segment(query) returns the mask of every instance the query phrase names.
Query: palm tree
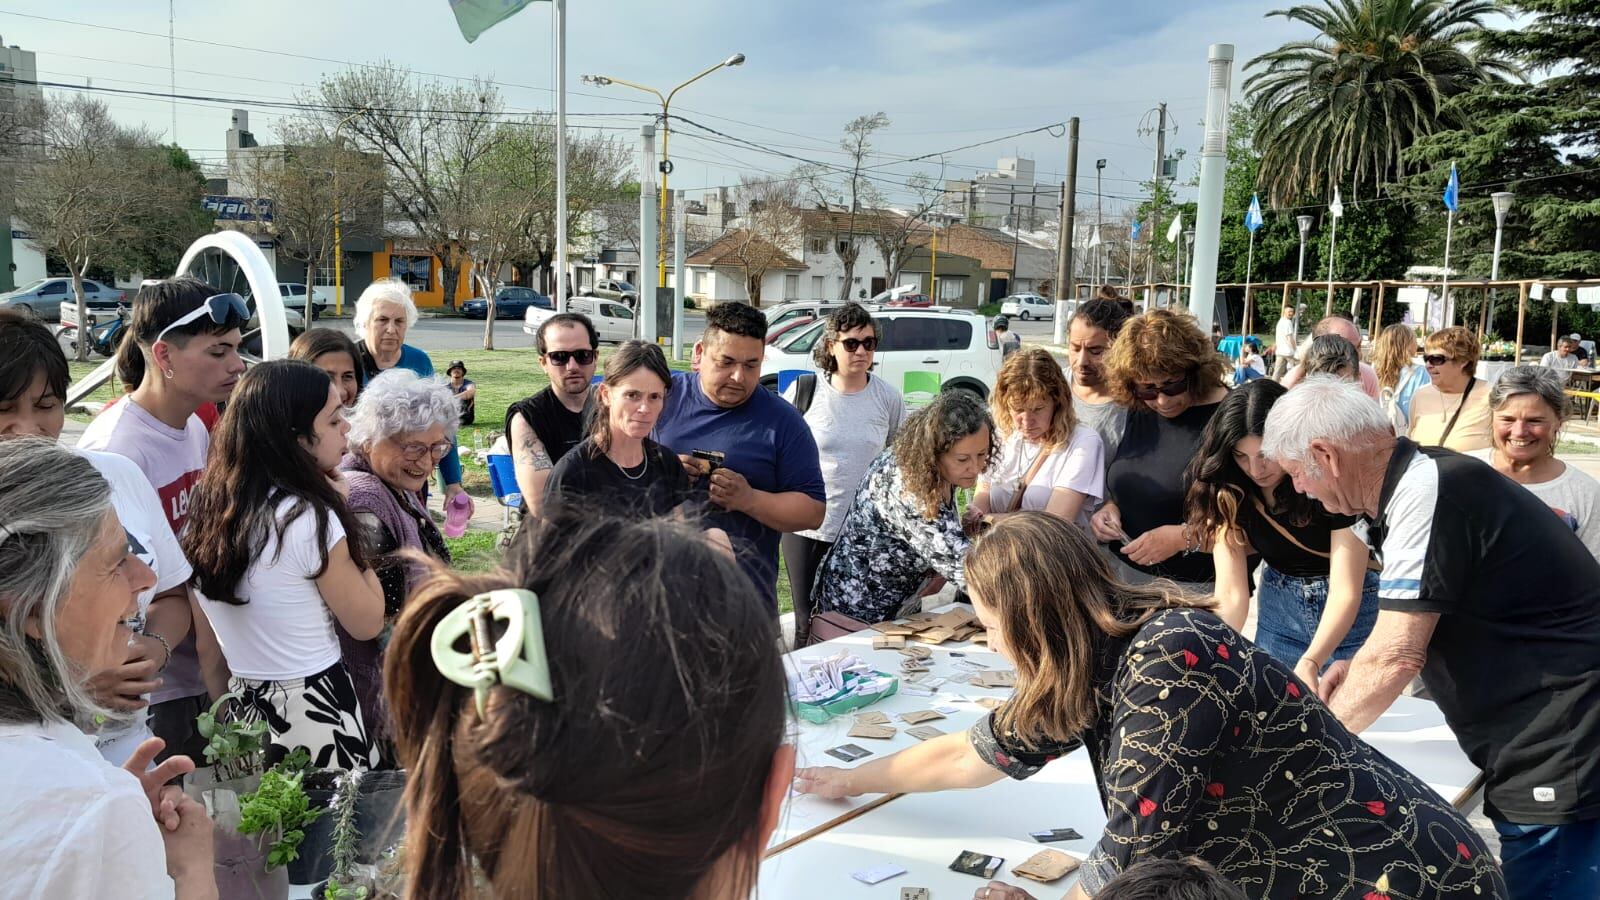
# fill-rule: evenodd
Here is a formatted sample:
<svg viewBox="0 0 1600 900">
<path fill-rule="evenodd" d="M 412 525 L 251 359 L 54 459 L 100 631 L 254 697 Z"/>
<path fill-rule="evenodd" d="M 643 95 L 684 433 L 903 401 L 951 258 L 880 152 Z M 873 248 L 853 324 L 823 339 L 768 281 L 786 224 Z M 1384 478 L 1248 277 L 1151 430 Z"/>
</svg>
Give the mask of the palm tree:
<svg viewBox="0 0 1600 900">
<path fill-rule="evenodd" d="M 1375 195 L 1380 186 L 1405 173 L 1402 151 L 1422 135 L 1459 125 L 1445 100 L 1479 84 L 1519 74 L 1512 64 L 1479 48 L 1484 19 L 1502 8 L 1497 0 L 1320 0 L 1320 5 L 1303 5 L 1267 13 L 1308 24 L 1319 32 L 1317 38 L 1292 42 L 1252 60 L 1246 68 L 1256 70 L 1244 86 L 1256 123 L 1253 141 L 1262 154 L 1261 185 L 1278 204 L 1330 192 L 1338 184 L 1355 197 L 1365 188 Z"/>
</svg>

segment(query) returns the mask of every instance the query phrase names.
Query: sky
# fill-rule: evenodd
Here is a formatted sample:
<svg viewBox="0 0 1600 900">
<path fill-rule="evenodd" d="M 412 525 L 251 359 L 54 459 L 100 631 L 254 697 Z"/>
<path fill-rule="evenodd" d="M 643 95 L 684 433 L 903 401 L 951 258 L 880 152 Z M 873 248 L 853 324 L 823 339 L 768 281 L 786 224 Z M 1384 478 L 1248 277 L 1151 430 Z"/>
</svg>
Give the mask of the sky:
<svg viewBox="0 0 1600 900">
<path fill-rule="evenodd" d="M 568 0 L 568 109 L 575 125 L 604 128 L 633 145 L 656 101 L 629 88 L 584 85 L 581 74 L 603 74 L 666 89 L 737 51 L 747 55 L 746 65 L 717 72 L 680 92 L 672 111 L 747 143 L 697 137 L 688 125 L 674 125 L 672 187 L 692 191 L 737 184 L 740 174 L 787 174 L 801 157 L 839 164 L 838 138 L 848 120 L 882 110 L 892 123 L 874 142 L 880 174 L 891 182 L 918 172 L 960 180 L 991 169 L 1002 155 L 1032 157 L 1042 181 L 1062 181 L 1068 151 L 1063 129 L 1034 130 L 1080 116 L 1079 207 L 1095 201 L 1095 159 L 1106 158 L 1103 187 L 1108 216 L 1135 197 L 1153 162 L 1153 135 L 1139 131 L 1158 102 L 1166 102 L 1176 130 L 1167 147 L 1187 149 L 1183 177 L 1196 173 L 1204 112 L 1208 44 L 1234 43 L 1233 97 L 1238 99 L 1247 61 L 1291 39 L 1311 37 L 1304 27 L 1264 15 L 1281 3 L 1221 1 L 1201 4 L 1163 0 L 817 0 L 802 4 L 766 0 Z M 555 106 L 551 3 L 536 3 L 468 45 L 457 29 L 447 0 L 173 0 L 177 93 L 218 99 L 177 104 L 175 140 L 203 162 L 221 161 L 232 107 L 245 108 L 258 141 L 271 144 L 284 110 L 251 104 L 306 98 L 323 76 L 353 65 L 390 61 L 445 79 L 487 76 L 499 85 L 508 111 L 550 111 Z M 169 93 L 168 0 L 0 0 L 0 40 L 38 53 L 39 80 L 107 89 Z M 100 93 L 120 122 L 145 125 L 167 140 L 173 139 L 173 104 L 167 100 Z M 895 161 L 938 153 L 925 163 Z"/>
</svg>

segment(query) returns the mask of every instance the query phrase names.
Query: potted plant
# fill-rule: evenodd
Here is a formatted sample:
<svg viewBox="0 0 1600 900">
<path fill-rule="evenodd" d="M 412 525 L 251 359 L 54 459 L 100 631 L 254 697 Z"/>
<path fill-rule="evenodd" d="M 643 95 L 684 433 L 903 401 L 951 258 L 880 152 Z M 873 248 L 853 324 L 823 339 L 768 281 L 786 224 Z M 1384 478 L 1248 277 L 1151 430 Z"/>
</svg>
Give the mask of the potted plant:
<svg viewBox="0 0 1600 900">
<path fill-rule="evenodd" d="M 233 692 L 218 699 L 209 710 L 197 717 L 196 726 L 200 735 L 208 741 L 205 751 L 206 768 L 197 769 L 188 780 L 188 792 L 204 805 L 214 825 L 215 868 L 220 897 L 250 900 L 284 900 L 288 893 L 287 871 L 267 868 L 268 852 L 257 835 L 246 835 L 239 830 L 243 818 L 241 798 L 256 792 L 261 783 L 268 727 L 264 721 L 242 722 L 226 713 L 240 696 Z"/>
<path fill-rule="evenodd" d="M 304 785 L 309 765 L 309 754 L 303 749 L 298 749 L 286 759 L 263 773 L 256 790 L 241 797 L 241 817 L 238 829 L 241 834 L 256 835 L 264 842 L 270 841 L 266 862 L 268 869 L 287 867 L 299 859 L 306 827 L 319 818 L 324 810 L 319 806 L 313 806 Z"/>
<path fill-rule="evenodd" d="M 338 772 L 336 783 L 326 793 L 327 800 L 321 802 L 332 811 L 310 825 L 300 848 L 301 859 L 291 866 L 291 882 L 295 884 L 314 884 L 326 878 L 332 883 L 351 884 L 352 872 L 371 869 L 403 836 L 399 813 L 403 801 L 404 772 L 396 770 Z M 315 805 L 324 796 L 320 787 L 309 791 Z"/>
</svg>

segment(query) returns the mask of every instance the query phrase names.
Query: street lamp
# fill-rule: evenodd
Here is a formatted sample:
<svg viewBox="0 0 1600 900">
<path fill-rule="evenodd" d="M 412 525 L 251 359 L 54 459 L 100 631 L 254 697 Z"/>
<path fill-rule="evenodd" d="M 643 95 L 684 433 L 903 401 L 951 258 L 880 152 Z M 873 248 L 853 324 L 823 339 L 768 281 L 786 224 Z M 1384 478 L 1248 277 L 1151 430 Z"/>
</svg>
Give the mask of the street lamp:
<svg viewBox="0 0 1600 900">
<path fill-rule="evenodd" d="M 1179 280 L 1180 286 L 1180 300 L 1181 298 L 1181 287 L 1185 282 L 1185 277 L 1192 260 L 1192 249 L 1196 234 L 1195 229 L 1191 228 L 1184 231 L 1184 239 L 1186 252 L 1180 264 Z M 1188 282 L 1190 293 L 1188 302 L 1192 306 L 1193 301 L 1192 290 L 1192 279 Z"/>
<path fill-rule="evenodd" d="M 698 80 L 724 67 L 742 66 L 746 60 L 744 53 L 735 53 L 726 59 L 708 68 L 673 88 L 665 94 L 653 88 L 618 78 L 600 75 L 583 75 L 582 80 L 586 83 L 601 87 L 615 84 L 633 88 L 654 95 L 661 104 L 661 151 L 659 170 L 661 174 L 658 233 L 665 234 L 667 229 L 668 178 L 673 168 L 668 155 L 668 148 L 670 103 L 677 92 Z M 658 286 L 666 287 L 665 262 L 665 242 L 658 249 Z"/>
<path fill-rule="evenodd" d="M 1306 243 L 1309 233 L 1314 221 L 1314 216 L 1307 214 L 1297 215 L 1300 242 L 1299 259 L 1297 274 L 1297 281 L 1303 281 L 1306 255 Z"/>
<path fill-rule="evenodd" d="M 1497 281 L 1502 242 L 1503 224 L 1515 198 L 1513 192 L 1507 191 L 1491 193 L 1496 224 L 1491 270 L 1491 281 Z M 1497 286 L 1491 296 L 1487 318 L 1489 328 L 1493 329 L 1494 313 L 1494 305 L 1493 298 L 1497 298 L 1498 290 Z"/>
</svg>

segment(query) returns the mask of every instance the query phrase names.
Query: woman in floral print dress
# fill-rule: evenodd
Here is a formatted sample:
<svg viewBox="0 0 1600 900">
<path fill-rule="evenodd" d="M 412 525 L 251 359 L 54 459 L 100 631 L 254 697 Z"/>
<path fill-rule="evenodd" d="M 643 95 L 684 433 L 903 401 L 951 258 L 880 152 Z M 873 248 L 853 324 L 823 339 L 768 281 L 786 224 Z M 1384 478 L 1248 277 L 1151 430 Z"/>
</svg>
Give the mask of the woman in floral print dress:
<svg viewBox="0 0 1600 900">
<path fill-rule="evenodd" d="M 913 597 L 931 570 L 964 589 L 963 561 L 972 542 L 964 530 L 954 497 L 957 488 L 972 488 L 996 455 L 995 427 L 985 404 L 969 391 L 953 390 L 940 393 L 930 404 L 907 419 L 892 445 L 870 465 L 838 536 L 820 564 L 812 594 L 813 612 L 838 611 L 869 624 L 895 618 L 905 601 Z"/>
<path fill-rule="evenodd" d="M 962 734 L 948 735 L 852 770 L 817 768 L 797 772 L 796 789 L 825 796 L 979 787 L 1005 777 L 1028 778 L 1056 757 L 1084 746 L 1093 765 L 1108 821 L 1067 900 L 1091 896 L 1118 874 L 1144 859 L 1192 854 L 1208 861 L 1252 898 L 1342 898 L 1348 900 L 1477 900 L 1507 896 L 1498 863 L 1462 816 L 1421 781 L 1349 733 L 1288 667 L 1248 642 L 1209 611 L 1210 601 L 1186 598 L 1165 582 L 1136 587 L 1118 582 L 1080 529 L 1047 514 L 1028 512 L 1006 519 L 978 540 L 967 559 L 968 588 L 994 649 L 1017 665 L 1017 690 L 1009 702 Z M 996 885 L 992 897 L 1027 895 Z"/>
</svg>

